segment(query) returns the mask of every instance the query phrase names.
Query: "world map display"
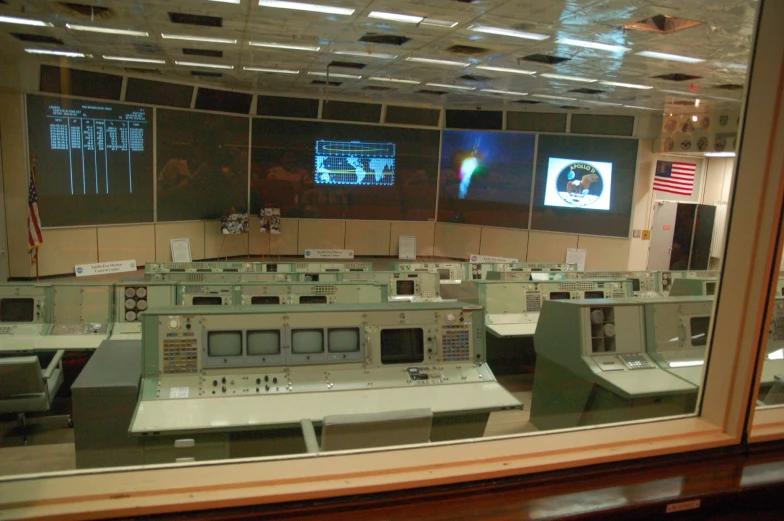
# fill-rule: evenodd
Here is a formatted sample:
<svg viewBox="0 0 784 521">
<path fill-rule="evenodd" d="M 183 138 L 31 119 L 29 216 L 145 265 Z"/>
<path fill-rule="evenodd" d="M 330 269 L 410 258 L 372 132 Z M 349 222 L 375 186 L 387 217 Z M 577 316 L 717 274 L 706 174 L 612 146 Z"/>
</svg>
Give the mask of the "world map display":
<svg viewBox="0 0 784 521">
<path fill-rule="evenodd" d="M 390 186 L 395 184 L 395 143 L 374 143 L 355 141 L 343 141 L 317 140 L 315 148 L 315 180 L 317 184 L 369 185 Z"/>
</svg>

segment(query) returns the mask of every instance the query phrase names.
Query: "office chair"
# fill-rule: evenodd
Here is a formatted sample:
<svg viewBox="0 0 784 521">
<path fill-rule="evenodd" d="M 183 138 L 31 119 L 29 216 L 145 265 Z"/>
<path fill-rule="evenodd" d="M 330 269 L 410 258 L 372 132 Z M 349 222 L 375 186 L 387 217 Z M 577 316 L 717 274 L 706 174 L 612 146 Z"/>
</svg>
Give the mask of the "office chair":
<svg viewBox="0 0 784 521">
<path fill-rule="evenodd" d="M 433 416 L 431 409 L 410 409 L 387 412 L 350 414 L 327 416 L 322 423 L 321 444 L 319 445 L 312 422 L 308 419 L 300 421 L 308 453 L 380 447 L 398 445 L 425 443 L 429 441 Z"/>
<path fill-rule="evenodd" d="M 38 356 L 28 356 L 0 358 L 0 413 L 17 413 L 19 424 L 23 429 L 24 441 L 27 445 L 27 424 L 26 413 L 50 410 L 52 402 L 63 381 L 62 360 L 65 350 L 58 350 L 46 368 L 42 370 Z M 55 419 L 66 418 L 69 426 L 73 426 L 69 415 L 48 416 L 47 419 Z"/>
</svg>

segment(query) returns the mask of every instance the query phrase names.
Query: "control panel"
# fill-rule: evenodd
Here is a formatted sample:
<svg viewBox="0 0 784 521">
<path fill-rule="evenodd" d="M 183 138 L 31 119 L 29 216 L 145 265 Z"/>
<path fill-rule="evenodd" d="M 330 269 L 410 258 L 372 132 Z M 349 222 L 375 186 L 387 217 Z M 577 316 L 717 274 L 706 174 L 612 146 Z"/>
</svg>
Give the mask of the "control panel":
<svg viewBox="0 0 784 521">
<path fill-rule="evenodd" d="M 175 262 L 163 263 L 155 262 L 145 264 L 145 280 L 160 281 L 185 281 L 200 282 L 204 281 L 221 282 L 233 282 L 241 280 L 282 281 L 291 281 L 295 263 L 224 262 Z"/>
<path fill-rule="evenodd" d="M 466 278 L 466 274 L 468 267 L 467 263 L 447 262 L 430 262 L 426 263 L 391 263 L 390 270 L 403 273 L 412 272 L 436 273 L 439 279 L 442 284 L 458 283 Z"/>
</svg>

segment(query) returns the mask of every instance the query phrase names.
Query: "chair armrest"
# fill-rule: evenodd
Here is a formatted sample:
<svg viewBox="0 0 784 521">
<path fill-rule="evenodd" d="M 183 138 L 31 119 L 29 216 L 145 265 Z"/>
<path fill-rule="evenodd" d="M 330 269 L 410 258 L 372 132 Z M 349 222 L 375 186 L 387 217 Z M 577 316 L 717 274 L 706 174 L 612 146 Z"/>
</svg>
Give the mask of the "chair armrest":
<svg viewBox="0 0 784 521">
<path fill-rule="evenodd" d="M 319 453 L 320 451 L 319 443 L 318 443 L 312 421 L 307 419 L 303 419 L 300 423 L 307 452 L 310 453 Z"/>
<path fill-rule="evenodd" d="M 64 350 L 58 350 L 44 371 L 43 376 L 44 380 L 50 378 L 55 369 L 60 365 L 65 352 Z"/>
</svg>

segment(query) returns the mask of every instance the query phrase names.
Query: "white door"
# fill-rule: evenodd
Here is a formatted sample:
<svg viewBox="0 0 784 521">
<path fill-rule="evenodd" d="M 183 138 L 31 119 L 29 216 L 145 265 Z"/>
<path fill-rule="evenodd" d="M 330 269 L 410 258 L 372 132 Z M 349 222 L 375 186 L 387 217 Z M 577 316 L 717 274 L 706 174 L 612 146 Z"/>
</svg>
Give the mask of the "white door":
<svg viewBox="0 0 784 521">
<path fill-rule="evenodd" d="M 647 270 L 669 271 L 677 208 L 677 203 L 671 202 L 657 201 L 654 206 L 651 230 L 651 236 Z"/>
</svg>

